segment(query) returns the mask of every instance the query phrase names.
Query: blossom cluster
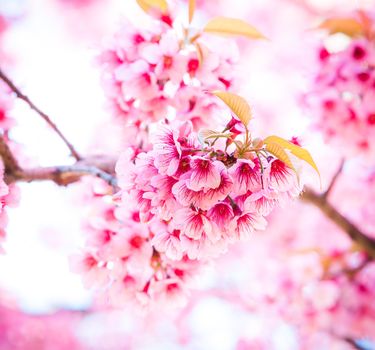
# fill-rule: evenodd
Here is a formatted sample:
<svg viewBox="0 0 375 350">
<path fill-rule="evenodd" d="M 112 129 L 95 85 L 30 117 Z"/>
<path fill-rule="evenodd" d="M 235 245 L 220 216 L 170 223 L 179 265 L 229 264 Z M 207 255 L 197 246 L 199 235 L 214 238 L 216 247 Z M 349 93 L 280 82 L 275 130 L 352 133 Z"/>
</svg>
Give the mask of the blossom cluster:
<svg viewBox="0 0 375 350">
<path fill-rule="evenodd" d="M 91 212 L 85 226 L 88 238 L 84 251 L 72 259 L 72 270 L 83 274 L 86 287 L 96 287 L 102 291 L 101 295 L 112 305 L 120 305 L 129 300 L 147 308 L 162 300 L 174 300 L 179 303 L 183 300 L 187 287 L 202 266 L 225 251 L 230 244 L 249 238 L 254 231 L 264 229 L 267 223 L 265 219 L 272 209 L 299 195 L 301 188 L 296 171 L 267 151 L 260 140 L 251 138 L 246 125 L 234 116 L 226 125 L 224 133 L 217 133 L 217 138 L 207 135 L 213 132 L 206 129 L 198 134 L 194 131 L 210 126 L 222 124 L 220 103 L 217 97 L 207 91 L 232 89 L 235 82 L 234 67 L 238 55 L 236 46 L 231 42 L 225 50 L 213 40 L 205 42 L 204 37 L 190 32 L 190 28 L 179 33 L 171 14 L 161 15 L 149 30 L 140 30 L 127 23 L 114 37 L 111 44 L 98 58 L 103 70 L 103 84 L 117 121 L 122 120 L 125 126 L 126 146 L 130 146 L 117 162 L 116 171 L 121 191 L 110 201 L 112 188 L 99 181 L 87 180 Z M 99 183 L 103 188 L 98 192 L 94 189 Z"/>
<path fill-rule="evenodd" d="M 157 227 L 140 223 L 140 210 L 128 203 L 126 210 L 116 206 L 112 199 L 113 189 L 100 179 L 93 182 L 91 178 L 86 178 L 80 188 L 85 197 L 81 199 L 90 204 L 90 208 L 84 228 L 87 238 L 84 250 L 80 253 L 71 257 L 71 267 L 73 272 L 81 273 L 85 287 L 94 288 L 98 291 L 99 298 L 98 302 L 105 305 L 120 306 L 134 304 L 143 309 L 148 309 L 155 305 L 181 305 L 187 292 L 186 286 L 200 267 L 197 262 L 185 257 L 178 262 L 173 261 L 156 250 L 150 242 Z"/>
<path fill-rule="evenodd" d="M 72 258 L 72 270 L 82 274 L 86 287 L 97 287 L 107 303 L 118 306 L 130 301 L 144 307 L 150 307 L 164 301 L 175 301 L 179 306 L 184 302 L 188 286 L 192 283 L 197 272 L 212 259 L 224 252 L 230 244 L 249 238 L 254 231 L 265 229 L 266 217 L 275 206 L 281 205 L 291 198 L 299 195 L 301 188 L 295 172 L 284 163 L 264 150 L 258 155 L 254 152 L 240 152 L 236 148 L 238 132 L 241 128 L 242 123 L 233 117 L 226 127 L 233 136 L 229 139 L 205 143 L 199 142 L 199 136 L 194 132 L 191 121 L 160 122 L 150 140 L 153 148 L 146 153 L 134 147 L 123 153 L 116 165 L 117 175 L 121 191 L 111 199 L 113 188 L 98 179 L 94 187 L 92 179 L 88 179 L 85 193 L 90 203 L 90 215 L 85 228 L 88 238 L 84 252 Z"/>
<path fill-rule="evenodd" d="M 349 155 L 356 155 L 360 154 L 371 155 L 375 150 L 375 49 L 373 41 L 364 37 L 352 38 L 346 47 L 338 51 L 333 51 L 329 46 L 325 45 L 319 49 L 319 66 L 313 89 L 310 93 L 311 105 L 316 112 L 316 125 L 323 133 L 327 140 Z"/>
<path fill-rule="evenodd" d="M 101 54 L 98 59 L 103 71 L 102 77 L 104 89 L 109 101 L 112 112 L 125 126 L 126 141 L 128 145 L 142 145 L 147 148 L 148 132 L 151 123 L 168 118 L 172 120 L 178 115 L 179 120 L 191 120 L 196 128 L 209 125 L 219 110 L 217 102 L 212 96 L 203 93 L 208 90 L 225 90 L 233 87 L 235 75 L 234 66 L 238 59 L 238 50 L 236 44 L 232 42 L 225 42 L 226 49 L 222 51 L 222 46 L 213 41 L 205 42 L 204 38 L 194 39 L 188 33 L 180 34 L 178 30 L 172 26 L 174 21 L 169 15 L 165 15 L 148 30 L 141 30 L 126 22 L 122 28 L 115 34 L 107 48 Z"/>
<path fill-rule="evenodd" d="M 147 154 L 133 148 L 125 152 L 117 163 L 117 171 L 122 191 L 116 195 L 117 208 L 110 200 L 105 204 L 101 197 L 111 194 L 108 186 L 101 195 L 95 194 L 99 209 L 92 215 L 94 222 L 90 224 L 90 232 L 86 252 L 73 259 L 73 270 L 83 273 L 86 286 L 98 286 L 111 304 L 120 305 L 129 300 L 147 307 L 156 301 L 174 301 L 181 305 L 186 294 L 186 287 L 200 268 L 209 260 L 223 252 L 230 243 L 248 238 L 254 230 L 263 229 L 266 225 L 265 218 L 275 206 L 301 193 L 295 173 L 281 161 L 269 155 L 259 158 L 249 156 L 241 159 L 218 148 L 209 147 L 201 148 L 190 121 L 170 124 L 161 124 L 152 137 L 153 148 Z M 235 128 L 238 123 L 234 119 L 228 124 Z"/>
<path fill-rule="evenodd" d="M 290 198 L 298 195 L 301 190 L 295 173 L 282 161 L 265 152 L 260 156 L 250 152 L 240 156 L 237 150 L 230 152 L 231 147 L 225 149 L 210 145 L 206 147 L 199 143 L 198 138 L 194 133 L 190 122 L 177 122 L 170 125 L 162 123 L 152 138 L 153 147 L 150 152 L 137 154 L 133 168 L 128 165 L 131 161 L 125 154 L 117 164 L 118 175 L 126 194 L 124 204 L 128 202 L 127 193 L 131 196 L 139 208 L 141 221 L 161 224 L 160 230 L 156 230 L 152 243 L 157 250 L 164 253 L 171 259 L 180 260 L 185 254 L 191 259 L 202 259 L 216 255 L 225 250 L 229 243 L 248 238 L 254 230 L 265 228 L 266 223 L 265 218 L 276 205 L 280 205 Z M 234 118 L 226 127 L 236 127 L 236 122 Z"/>
<path fill-rule="evenodd" d="M 122 137 L 131 149 L 123 155 L 118 164 L 119 181 L 124 183 L 125 171 L 131 166 L 140 152 L 152 149 L 152 141 L 149 136 L 160 120 L 185 122 L 185 133 L 213 124 L 213 119 L 217 123 L 220 110 L 218 99 L 205 91 L 212 90 L 226 90 L 234 87 L 234 66 L 238 59 L 238 51 L 236 43 L 225 41 L 226 50 L 222 50 L 222 41 L 206 40 L 188 29 L 181 32 L 172 12 L 162 14 L 157 12 L 152 16 L 156 19 L 148 30 L 139 29 L 126 22 L 98 58 L 103 73 L 102 78 L 104 89 L 117 124 L 122 124 Z M 132 200 L 131 194 L 124 191 L 121 195 L 121 203 L 118 207 L 108 200 L 111 188 L 103 184 L 103 192 L 97 193 L 98 181 L 86 180 L 90 200 L 90 215 L 95 221 L 89 219 L 84 223 L 88 239 L 83 253 L 72 259 L 72 269 L 83 274 L 86 287 L 95 286 L 104 291 L 101 295 L 114 306 L 130 300 L 147 307 L 151 301 L 174 300 L 179 304 L 186 293 L 186 287 L 204 263 L 196 261 L 204 252 L 191 240 L 192 250 L 188 253 L 178 238 L 180 230 L 172 227 L 168 220 L 150 220 L 154 214 L 147 213 L 147 208 Z M 213 204 L 217 198 L 225 199 L 223 195 L 232 183 L 229 175 L 222 173 L 227 181 L 221 195 L 217 193 L 211 200 Z M 253 217 L 249 214 L 247 218 L 260 228 L 264 223 L 261 217 Z M 165 212 L 175 210 L 167 197 L 163 204 Z M 218 249 L 219 243 L 211 244 L 207 240 L 204 251 Z M 221 211 L 231 210 L 229 204 L 223 202 Z M 219 205 L 211 214 L 219 216 Z M 166 192 L 170 184 L 166 183 L 161 191 Z M 190 239 L 185 235 L 185 243 Z"/>
</svg>

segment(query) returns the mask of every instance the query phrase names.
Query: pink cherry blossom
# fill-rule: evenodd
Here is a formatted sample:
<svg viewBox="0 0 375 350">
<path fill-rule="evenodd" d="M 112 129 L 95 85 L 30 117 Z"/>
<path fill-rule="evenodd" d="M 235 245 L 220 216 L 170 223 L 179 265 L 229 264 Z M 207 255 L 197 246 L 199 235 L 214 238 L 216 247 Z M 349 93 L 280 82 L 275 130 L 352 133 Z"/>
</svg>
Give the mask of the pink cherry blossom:
<svg viewBox="0 0 375 350">
<path fill-rule="evenodd" d="M 367 158 L 374 150 L 375 121 L 373 122 L 375 109 L 372 86 L 375 74 L 374 66 L 375 58 L 375 50 L 370 39 L 363 37 L 351 38 L 350 42 L 339 50 L 333 52 L 330 48 L 323 45 L 319 52 L 319 61 L 314 82 L 307 96 L 309 106 L 314 109 L 314 125 L 323 132 L 325 139 L 339 150 L 345 149 L 345 155 L 353 156 L 360 154 Z M 372 29 L 375 24 L 371 23 Z M 353 19 L 357 17 L 353 14 Z"/>
</svg>

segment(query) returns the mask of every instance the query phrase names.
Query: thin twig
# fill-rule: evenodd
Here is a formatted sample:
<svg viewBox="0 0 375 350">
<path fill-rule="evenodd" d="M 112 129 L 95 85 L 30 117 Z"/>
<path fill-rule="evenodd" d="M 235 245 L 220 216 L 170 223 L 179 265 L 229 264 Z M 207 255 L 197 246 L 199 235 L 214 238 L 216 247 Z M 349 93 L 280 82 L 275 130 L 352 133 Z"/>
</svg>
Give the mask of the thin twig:
<svg viewBox="0 0 375 350">
<path fill-rule="evenodd" d="M 339 167 L 333 177 L 327 189 L 323 194 L 322 196 L 326 198 L 328 198 L 329 195 L 333 189 L 338 179 L 341 174 L 344 167 L 345 161 L 345 159 L 342 159 L 340 163 Z"/>
<path fill-rule="evenodd" d="M 346 232 L 348 236 L 362 248 L 371 258 L 375 259 L 375 240 L 369 237 L 362 232 L 357 226 L 344 216 L 340 213 L 328 202 L 326 197 L 317 193 L 313 190 L 307 187 L 306 187 L 301 197 L 302 200 L 309 203 L 314 205 L 322 211 L 328 219 L 329 219 L 333 222 L 345 232 Z"/>
<path fill-rule="evenodd" d="M 32 169 L 24 169 L 16 173 L 11 177 L 7 178 L 12 182 L 23 182 L 46 181 L 52 181 L 61 186 L 65 186 L 80 180 L 82 176 L 91 175 L 100 178 L 116 189 L 118 188 L 118 183 L 116 177 L 94 166 L 76 164 L 74 165 L 49 167 L 45 167 Z"/>
<path fill-rule="evenodd" d="M 0 79 L 4 81 L 11 90 L 15 93 L 18 98 L 22 100 L 29 105 L 29 107 L 41 116 L 46 122 L 57 134 L 63 141 L 69 149 L 72 155 L 77 161 L 82 159 L 73 146 L 62 133 L 56 125 L 50 118 L 47 114 L 40 110 L 27 96 L 22 93 L 0 68 Z"/>
</svg>

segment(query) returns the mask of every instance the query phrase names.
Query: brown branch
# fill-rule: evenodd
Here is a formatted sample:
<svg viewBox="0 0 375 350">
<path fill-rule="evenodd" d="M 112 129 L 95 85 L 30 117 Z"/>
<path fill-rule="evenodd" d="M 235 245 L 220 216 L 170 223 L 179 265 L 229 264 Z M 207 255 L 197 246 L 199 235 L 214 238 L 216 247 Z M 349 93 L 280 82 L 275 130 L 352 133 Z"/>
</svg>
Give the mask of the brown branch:
<svg viewBox="0 0 375 350">
<path fill-rule="evenodd" d="M 0 134 L 0 155 L 3 161 L 6 175 L 8 173 L 12 173 L 16 172 L 20 170 L 20 168 L 17 161 L 13 155 L 8 145 L 5 140 L 4 136 Z"/>
<path fill-rule="evenodd" d="M 29 107 L 41 116 L 45 121 L 57 134 L 63 141 L 69 149 L 72 155 L 77 161 L 82 159 L 73 146 L 62 133 L 56 125 L 50 118 L 47 114 L 40 110 L 27 96 L 22 93 L 0 68 L 0 79 L 4 81 L 7 85 L 15 94 L 18 98 L 22 100 L 29 105 Z"/>
<path fill-rule="evenodd" d="M 5 181 L 9 184 L 15 182 L 51 181 L 52 181 L 59 185 L 65 186 L 75 182 L 79 181 L 82 176 L 91 175 L 100 178 L 117 190 L 118 186 L 116 177 L 111 173 L 114 173 L 114 162 L 105 158 L 92 158 L 91 163 L 87 163 L 91 160 L 77 162 L 75 165 L 65 166 L 45 167 L 30 169 L 23 169 L 18 164 L 3 136 L 0 134 L 0 156 L 3 160 L 5 173 Z"/>
<path fill-rule="evenodd" d="M 327 189 L 322 196 L 323 196 L 326 198 L 328 198 L 329 195 L 333 189 L 338 179 L 341 174 L 344 167 L 345 161 L 345 159 L 342 159 L 340 163 L 339 167 L 333 177 Z"/>
<path fill-rule="evenodd" d="M 345 232 L 347 233 L 349 237 L 361 247 L 371 258 L 375 259 L 375 240 L 371 238 L 366 235 L 354 224 L 348 219 L 336 210 L 327 200 L 326 196 L 318 194 L 313 190 L 307 187 L 306 187 L 301 197 L 302 200 L 309 203 L 314 205 L 321 210 L 322 213 L 329 219 L 333 222 Z"/>
<path fill-rule="evenodd" d="M 61 186 L 65 186 L 78 181 L 85 175 L 89 175 L 97 177 L 103 180 L 113 187 L 116 191 L 118 187 L 117 180 L 115 176 L 95 166 L 75 164 L 70 166 L 64 166 L 46 167 L 30 169 L 23 169 L 8 175 L 7 179 L 8 183 L 13 182 L 24 182 L 47 181 L 52 181 Z"/>
<path fill-rule="evenodd" d="M 352 346 L 354 350 L 367 350 L 368 348 L 359 344 L 359 342 L 354 339 L 353 339 L 349 337 L 345 337 L 341 339 L 346 342 Z"/>
</svg>

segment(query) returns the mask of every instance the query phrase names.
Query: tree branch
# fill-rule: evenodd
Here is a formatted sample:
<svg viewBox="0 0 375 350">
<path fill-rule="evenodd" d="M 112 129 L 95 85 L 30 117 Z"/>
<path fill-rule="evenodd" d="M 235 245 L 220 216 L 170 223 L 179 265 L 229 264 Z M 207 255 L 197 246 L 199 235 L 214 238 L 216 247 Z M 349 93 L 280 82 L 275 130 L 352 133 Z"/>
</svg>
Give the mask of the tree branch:
<svg viewBox="0 0 375 350">
<path fill-rule="evenodd" d="M 4 162 L 5 174 L 5 181 L 9 184 L 15 182 L 52 181 L 59 185 L 64 186 L 79 181 L 82 176 L 91 175 L 100 178 L 117 190 L 118 186 L 117 180 L 115 176 L 110 173 L 114 173 L 114 161 L 103 158 L 94 158 L 91 160 L 91 164 L 83 160 L 73 165 L 67 166 L 44 167 L 31 169 L 23 169 L 18 164 L 3 136 L 0 134 L 0 156 Z"/>
<path fill-rule="evenodd" d="M 309 203 L 314 205 L 321 210 L 322 213 L 344 231 L 355 242 L 373 259 L 375 259 L 375 240 L 371 238 L 366 235 L 355 225 L 348 219 L 336 210 L 327 200 L 326 195 L 320 195 L 310 188 L 306 187 L 301 197 L 302 200 Z"/>
<path fill-rule="evenodd" d="M 353 347 L 353 349 L 360 350 L 369 350 L 366 346 L 362 346 L 358 341 L 349 337 L 348 337 L 341 338 Z"/>
<path fill-rule="evenodd" d="M 4 165 L 5 173 L 14 173 L 20 170 L 20 168 L 17 161 L 10 150 L 8 145 L 5 140 L 3 135 L 0 134 L 0 155 L 3 161 Z"/>
<path fill-rule="evenodd" d="M 22 100 L 29 105 L 29 107 L 41 116 L 46 122 L 57 134 L 63 141 L 69 149 L 72 155 L 77 161 L 81 160 L 80 156 L 73 146 L 62 133 L 56 125 L 50 118 L 47 114 L 40 110 L 27 96 L 22 93 L 0 68 L 0 79 L 4 81 L 7 85 L 15 94 L 18 98 Z"/>
<path fill-rule="evenodd" d="M 345 161 L 345 159 L 342 159 L 340 163 L 339 167 L 333 177 L 330 184 L 329 185 L 327 189 L 322 196 L 323 196 L 326 198 L 328 198 L 329 195 L 333 189 L 338 179 L 341 174 L 344 167 Z"/>
<path fill-rule="evenodd" d="M 47 181 L 52 181 L 59 185 L 64 186 L 79 181 L 82 176 L 91 175 L 100 178 L 116 189 L 118 186 L 117 179 L 112 175 L 104 171 L 97 167 L 90 165 L 75 164 L 70 166 L 60 166 L 40 168 L 30 169 L 24 169 L 15 173 L 10 177 L 8 177 L 8 181 L 13 182 L 21 181 L 22 182 Z"/>
</svg>

